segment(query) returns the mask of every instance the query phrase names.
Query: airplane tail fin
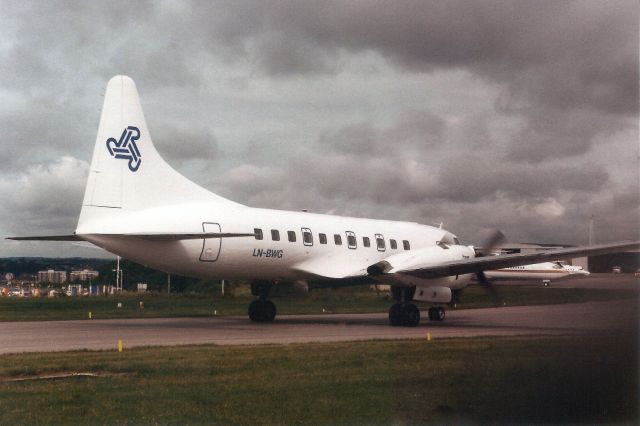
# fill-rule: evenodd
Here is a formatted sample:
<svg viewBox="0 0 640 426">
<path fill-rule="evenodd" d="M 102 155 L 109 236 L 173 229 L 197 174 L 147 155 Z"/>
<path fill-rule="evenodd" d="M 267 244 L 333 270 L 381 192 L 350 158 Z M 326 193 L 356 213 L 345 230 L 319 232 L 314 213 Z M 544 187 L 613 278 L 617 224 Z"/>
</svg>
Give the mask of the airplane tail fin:
<svg viewBox="0 0 640 426">
<path fill-rule="evenodd" d="M 176 171 L 163 160 L 153 145 L 146 123 L 135 84 L 132 79 L 126 76 L 115 76 L 108 83 L 83 202 L 77 232 L 84 232 L 88 229 L 95 229 L 94 225 L 104 218 L 112 217 L 126 211 L 134 211 L 167 205 L 194 202 L 216 202 L 222 204 L 239 206 L 238 204 L 218 196 L 192 182 Z"/>
</svg>

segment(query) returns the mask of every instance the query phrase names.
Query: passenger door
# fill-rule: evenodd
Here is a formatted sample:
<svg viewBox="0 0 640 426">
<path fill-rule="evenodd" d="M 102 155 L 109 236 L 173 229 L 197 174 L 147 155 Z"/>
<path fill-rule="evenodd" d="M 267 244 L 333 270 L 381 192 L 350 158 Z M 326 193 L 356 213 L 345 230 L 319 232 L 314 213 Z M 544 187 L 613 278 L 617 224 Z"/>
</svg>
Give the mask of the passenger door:
<svg viewBox="0 0 640 426">
<path fill-rule="evenodd" d="M 218 258 L 220 253 L 221 247 L 222 238 L 203 238 L 203 246 L 201 254 L 199 260 L 207 262 L 215 262 Z M 203 232 L 208 233 L 221 233 L 221 226 L 217 223 L 202 222 Z"/>
</svg>

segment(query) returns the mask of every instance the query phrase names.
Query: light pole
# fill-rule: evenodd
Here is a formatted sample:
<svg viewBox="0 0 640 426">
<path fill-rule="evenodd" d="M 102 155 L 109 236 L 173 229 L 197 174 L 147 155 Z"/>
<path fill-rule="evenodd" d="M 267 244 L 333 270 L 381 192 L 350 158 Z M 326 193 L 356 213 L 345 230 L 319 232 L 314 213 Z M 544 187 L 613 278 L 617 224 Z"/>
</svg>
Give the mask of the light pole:
<svg viewBox="0 0 640 426">
<path fill-rule="evenodd" d="M 122 280 L 123 272 L 120 268 L 120 256 L 118 256 L 117 259 L 117 266 L 116 270 L 111 270 L 116 272 L 116 291 L 122 292 Z"/>
</svg>

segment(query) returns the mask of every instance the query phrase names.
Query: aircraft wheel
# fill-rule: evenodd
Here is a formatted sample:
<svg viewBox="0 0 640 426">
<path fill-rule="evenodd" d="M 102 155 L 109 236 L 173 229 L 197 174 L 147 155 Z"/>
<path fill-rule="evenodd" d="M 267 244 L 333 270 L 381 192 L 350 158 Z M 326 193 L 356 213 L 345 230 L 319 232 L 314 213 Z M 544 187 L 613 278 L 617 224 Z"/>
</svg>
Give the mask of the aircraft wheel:
<svg viewBox="0 0 640 426">
<path fill-rule="evenodd" d="M 402 309 L 402 305 L 399 303 L 395 303 L 397 304 L 392 305 L 390 309 L 389 310 L 389 322 L 391 326 L 400 326 L 402 321 L 402 317 L 401 313 Z"/>
<path fill-rule="evenodd" d="M 255 300 L 250 303 L 248 310 L 248 314 L 251 321 L 256 322 L 260 322 L 261 320 L 261 301 L 257 300 Z"/>
<path fill-rule="evenodd" d="M 440 307 L 431 307 L 428 312 L 429 320 L 434 321 L 443 321 L 445 317 L 446 314 L 444 308 Z"/>
<path fill-rule="evenodd" d="M 436 316 L 436 308 L 434 307 L 430 307 L 428 311 L 428 317 L 430 321 L 434 321 Z"/>
<path fill-rule="evenodd" d="M 274 303 L 268 300 L 253 300 L 249 306 L 248 313 L 250 320 L 254 322 L 270 322 L 274 321 L 276 314 L 276 308 Z"/>
<path fill-rule="evenodd" d="M 404 325 L 410 327 L 415 327 L 419 324 L 420 320 L 420 313 L 418 308 L 413 304 L 407 304 L 403 306 L 404 313 L 403 317 L 404 321 Z"/>
<path fill-rule="evenodd" d="M 263 321 L 266 322 L 273 322 L 276 316 L 276 307 L 274 303 L 269 300 L 267 300 L 263 302 L 262 312 L 263 316 Z"/>
</svg>

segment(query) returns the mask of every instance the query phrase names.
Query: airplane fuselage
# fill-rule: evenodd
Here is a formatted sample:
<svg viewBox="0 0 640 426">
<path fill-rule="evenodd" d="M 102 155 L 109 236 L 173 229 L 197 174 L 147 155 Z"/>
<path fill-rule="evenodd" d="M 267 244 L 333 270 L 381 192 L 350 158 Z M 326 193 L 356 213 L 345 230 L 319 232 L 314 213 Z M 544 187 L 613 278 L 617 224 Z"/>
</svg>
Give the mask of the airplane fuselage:
<svg viewBox="0 0 640 426">
<path fill-rule="evenodd" d="M 345 276 L 367 276 L 367 266 L 396 254 L 432 247 L 437 256 L 432 259 L 434 263 L 473 257 L 473 248 L 455 244 L 450 233 L 440 228 L 408 222 L 391 221 L 245 207 L 222 208 L 218 203 L 171 206 L 131 212 L 112 212 L 110 220 L 100 219 L 101 236 L 78 228 L 75 233 L 82 238 L 121 256 L 169 273 L 206 278 L 261 280 L 311 280 Z M 145 233 L 161 233 L 177 229 L 192 232 L 236 232 L 240 230 L 253 230 L 258 236 L 239 238 L 217 238 L 170 241 L 155 241 L 143 238 L 108 234 Z M 444 285 L 454 289 L 464 287 L 469 281 L 469 275 L 428 280 L 430 285 Z M 436 245 L 444 239 L 450 244 L 446 249 Z"/>
<path fill-rule="evenodd" d="M 588 272 L 581 272 L 570 270 L 558 262 L 543 262 L 541 263 L 531 264 L 493 270 L 485 271 L 485 275 L 488 279 L 497 280 L 546 280 L 544 281 L 556 280 L 569 277 L 571 275 L 588 275 Z"/>
</svg>

